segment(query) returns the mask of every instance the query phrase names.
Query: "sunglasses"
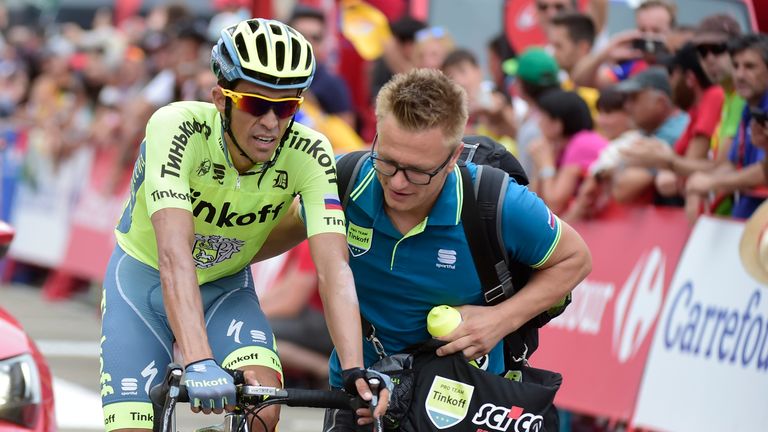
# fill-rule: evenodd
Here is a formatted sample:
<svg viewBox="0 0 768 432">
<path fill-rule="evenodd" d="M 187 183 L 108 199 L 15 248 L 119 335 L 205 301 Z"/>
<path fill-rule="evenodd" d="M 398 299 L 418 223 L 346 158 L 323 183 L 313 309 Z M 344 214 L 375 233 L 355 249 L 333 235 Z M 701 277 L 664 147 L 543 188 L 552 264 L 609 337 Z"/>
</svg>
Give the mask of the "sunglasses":
<svg viewBox="0 0 768 432">
<path fill-rule="evenodd" d="M 712 43 L 710 44 L 700 44 L 696 46 L 696 50 L 701 57 L 704 58 L 710 53 L 714 55 L 719 55 L 724 54 L 727 50 L 726 44 L 722 43 L 716 44 L 718 43 Z"/>
<path fill-rule="evenodd" d="M 237 92 L 227 89 L 221 88 L 223 94 L 232 100 L 236 108 L 257 117 L 263 116 L 272 110 L 279 119 L 286 119 L 294 115 L 303 101 L 303 97 L 270 98 L 265 96 L 254 94 Z"/>
<path fill-rule="evenodd" d="M 448 35 L 444 28 L 438 26 L 436 27 L 430 27 L 422 29 L 415 33 L 414 38 L 415 42 L 420 42 L 426 39 L 431 38 L 439 39 Z"/>
<path fill-rule="evenodd" d="M 566 7 L 566 5 L 559 3 L 548 3 L 540 2 L 536 4 L 536 6 L 539 11 L 544 12 L 551 8 L 552 9 L 556 10 L 558 12 L 564 11 Z"/>
</svg>

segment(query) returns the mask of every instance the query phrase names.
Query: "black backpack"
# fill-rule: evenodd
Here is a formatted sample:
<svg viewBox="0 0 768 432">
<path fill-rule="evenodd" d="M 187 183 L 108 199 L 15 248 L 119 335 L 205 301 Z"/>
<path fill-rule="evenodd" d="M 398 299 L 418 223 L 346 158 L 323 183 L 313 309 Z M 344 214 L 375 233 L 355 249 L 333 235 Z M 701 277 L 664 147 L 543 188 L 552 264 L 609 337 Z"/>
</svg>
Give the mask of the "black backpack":
<svg viewBox="0 0 768 432">
<path fill-rule="evenodd" d="M 533 271 L 532 267 L 516 261 L 509 261 L 500 231 L 501 207 L 510 176 L 520 185 L 529 185 L 527 175 L 517 159 L 499 143 L 486 136 L 467 136 L 463 138 L 464 148 L 458 165 L 462 175 L 464 189 L 475 193 L 465 193 L 461 217 L 465 233 L 484 292 L 485 302 L 490 305 L 495 305 L 512 296 L 527 283 Z M 509 369 L 517 369 L 538 348 L 538 329 L 563 312 L 572 299 L 569 293 L 556 305 L 532 319 L 515 331 L 505 337 L 505 366 Z M 344 155 L 336 162 L 339 195 L 345 208 L 360 169 L 369 151 L 356 151 Z M 477 165 L 476 180 L 472 181 L 466 162 L 472 162 Z"/>
</svg>

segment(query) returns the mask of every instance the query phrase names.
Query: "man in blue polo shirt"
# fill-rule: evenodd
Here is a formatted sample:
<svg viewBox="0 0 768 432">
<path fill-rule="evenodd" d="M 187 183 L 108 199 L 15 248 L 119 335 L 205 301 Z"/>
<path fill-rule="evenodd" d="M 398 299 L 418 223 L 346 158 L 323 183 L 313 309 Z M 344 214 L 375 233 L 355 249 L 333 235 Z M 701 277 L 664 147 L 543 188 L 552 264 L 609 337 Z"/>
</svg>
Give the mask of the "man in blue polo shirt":
<svg viewBox="0 0 768 432">
<path fill-rule="evenodd" d="M 462 351 L 467 358 L 476 358 L 490 353 L 488 371 L 503 374 L 503 356 L 499 342 L 504 336 L 556 303 L 588 274 L 591 264 L 590 254 L 584 242 L 572 228 L 554 216 L 537 196 L 511 180 L 503 203 L 501 231 L 509 257 L 538 269 L 526 287 L 509 299 L 496 306 L 484 306 L 482 290 L 461 222 L 461 208 L 464 194 L 473 192 L 463 190 L 460 171 L 455 166 L 461 152 L 461 140 L 467 118 L 465 91 L 438 71 L 422 69 L 396 76 L 382 88 L 377 99 L 376 109 L 378 134 L 369 157 L 360 170 L 346 206 L 350 260 L 358 292 L 361 313 L 376 329 L 376 334 L 387 354 L 396 353 L 413 344 L 427 340 L 426 317 L 432 307 L 444 304 L 460 309 L 463 321 L 456 330 L 442 339 L 449 342 L 437 351 L 441 355 Z M 324 431 L 355 431 L 352 411 L 328 410 Z M 332 386 L 341 387 L 341 368 L 334 352 L 330 361 Z M 378 359 L 372 343 L 364 342 L 365 364 L 370 365 Z M 470 165 L 470 172 L 475 176 L 476 166 Z"/>
</svg>

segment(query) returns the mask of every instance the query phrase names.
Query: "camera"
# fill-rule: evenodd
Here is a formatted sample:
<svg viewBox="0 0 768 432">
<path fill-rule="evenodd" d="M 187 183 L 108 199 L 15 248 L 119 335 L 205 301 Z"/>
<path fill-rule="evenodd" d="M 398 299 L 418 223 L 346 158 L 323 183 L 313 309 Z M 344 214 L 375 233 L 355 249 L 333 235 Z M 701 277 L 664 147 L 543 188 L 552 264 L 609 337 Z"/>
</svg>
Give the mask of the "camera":
<svg viewBox="0 0 768 432">
<path fill-rule="evenodd" d="M 750 107 L 750 115 L 753 120 L 760 123 L 765 127 L 768 127 L 768 114 L 763 110 L 759 108 L 755 107 Z"/>
<path fill-rule="evenodd" d="M 632 40 L 632 48 L 649 54 L 654 54 L 667 53 L 667 49 L 666 46 L 662 40 L 650 38 L 644 37 L 646 38 L 637 38 Z"/>
</svg>

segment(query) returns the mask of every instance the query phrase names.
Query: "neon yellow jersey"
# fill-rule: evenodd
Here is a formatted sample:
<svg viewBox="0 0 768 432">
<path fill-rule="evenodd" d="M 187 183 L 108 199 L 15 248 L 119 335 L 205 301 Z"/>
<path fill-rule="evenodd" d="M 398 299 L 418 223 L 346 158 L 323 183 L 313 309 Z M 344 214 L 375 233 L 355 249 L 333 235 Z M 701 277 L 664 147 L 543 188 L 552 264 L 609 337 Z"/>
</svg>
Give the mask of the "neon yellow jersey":
<svg viewBox="0 0 768 432">
<path fill-rule="evenodd" d="M 131 256 L 157 269 L 157 248 L 154 230 L 150 218 L 153 213 L 164 208 L 177 208 L 191 211 L 194 219 L 194 242 L 192 254 L 197 268 L 198 283 L 202 284 L 235 273 L 248 265 L 273 228 L 286 213 L 294 197 L 300 193 L 304 209 L 308 236 L 323 233 L 346 234 L 344 213 L 341 209 L 337 190 L 335 160 L 330 143 L 325 136 L 296 122 L 285 138 L 275 165 L 262 173 L 252 172 L 241 174 L 233 167 L 224 141 L 220 117 L 214 105 L 201 102 L 177 102 L 162 108 L 153 114 L 147 125 L 145 138 L 134 168 L 130 196 L 115 232 L 118 244 Z"/>
</svg>

